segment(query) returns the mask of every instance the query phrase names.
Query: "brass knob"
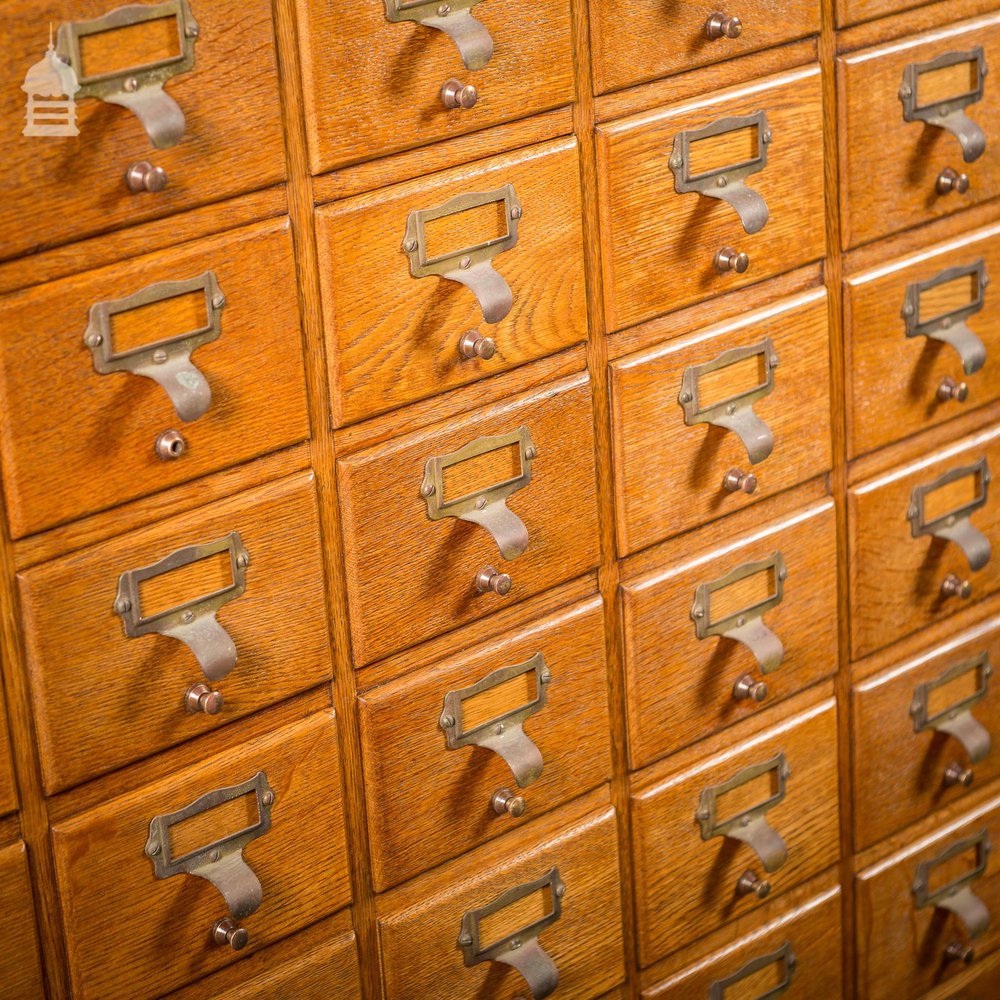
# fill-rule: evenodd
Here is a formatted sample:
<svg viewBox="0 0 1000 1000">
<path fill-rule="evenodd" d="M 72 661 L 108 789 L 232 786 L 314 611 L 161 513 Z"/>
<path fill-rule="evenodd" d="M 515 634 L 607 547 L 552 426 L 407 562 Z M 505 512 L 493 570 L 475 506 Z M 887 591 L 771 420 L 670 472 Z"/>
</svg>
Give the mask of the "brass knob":
<svg viewBox="0 0 1000 1000">
<path fill-rule="evenodd" d="M 956 596 L 967 600 L 971 595 L 972 589 L 971 583 L 967 580 L 962 580 L 955 574 L 948 574 L 941 583 L 941 596 L 946 597 Z"/>
<path fill-rule="evenodd" d="M 247 930 L 238 926 L 233 918 L 228 916 L 219 920 L 213 925 L 212 936 L 214 943 L 221 945 L 228 945 L 235 951 L 241 951 L 249 942 L 249 934 Z"/>
<path fill-rule="evenodd" d="M 723 482 L 723 488 L 729 492 L 742 492 L 749 495 L 754 493 L 757 487 L 758 483 L 757 477 L 752 473 L 744 473 L 740 470 L 735 468 L 728 471 L 724 477 Z"/>
<path fill-rule="evenodd" d="M 498 790 L 493 794 L 491 802 L 494 811 L 499 815 L 509 815 L 516 818 L 524 814 L 526 807 L 525 798 L 506 787 Z"/>
<path fill-rule="evenodd" d="M 735 684 L 733 690 L 733 697 L 737 700 L 750 699 L 758 703 L 763 701 L 767 698 L 769 691 L 765 681 L 756 681 L 751 675 L 745 674 Z"/>
<path fill-rule="evenodd" d="M 478 93 L 474 85 L 465 85 L 459 80 L 452 78 L 445 83 L 441 91 L 441 99 L 447 109 L 471 109 L 478 102 Z"/>
<path fill-rule="evenodd" d="M 975 953 L 974 948 L 957 941 L 953 941 L 947 947 L 945 951 L 945 959 L 952 961 L 959 960 L 966 965 L 971 964 L 975 958 Z"/>
<path fill-rule="evenodd" d="M 749 266 L 749 258 L 746 253 L 737 251 L 729 247 L 724 247 L 715 254 L 714 262 L 717 269 L 723 273 L 731 271 L 741 274 L 747 271 Z"/>
<path fill-rule="evenodd" d="M 729 16 L 720 12 L 715 12 L 705 22 L 705 35 L 710 39 L 726 38 L 733 39 L 738 38 L 742 31 L 742 22 L 738 16 Z"/>
<path fill-rule="evenodd" d="M 936 188 L 938 193 L 943 195 L 954 191 L 960 194 L 964 194 L 968 191 L 970 184 L 969 178 L 967 174 L 958 172 L 950 167 L 946 167 L 940 173 L 936 182 Z"/>
<path fill-rule="evenodd" d="M 215 715 L 219 713 L 224 703 L 223 695 L 219 691 L 214 691 L 207 685 L 203 683 L 197 683 L 190 687 L 185 694 L 185 706 L 188 712 L 193 714 L 200 712 L 209 715 Z"/>
<path fill-rule="evenodd" d="M 125 174 L 125 184 L 132 193 L 149 192 L 154 193 L 162 191 L 167 185 L 169 179 L 163 168 L 155 166 L 147 161 L 141 161 L 131 164 Z"/>
<path fill-rule="evenodd" d="M 957 383 L 952 377 L 946 376 L 941 382 L 937 390 L 937 399 L 943 402 L 951 400 L 963 402 L 968 398 L 968 385 L 964 382 Z"/>
<path fill-rule="evenodd" d="M 481 593 L 493 592 L 501 596 L 506 596 L 512 588 L 512 578 L 507 574 L 497 572 L 493 566 L 486 566 L 479 571 L 476 577 L 476 588 Z"/>
<path fill-rule="evenodd" d="M 755 872 L 747 869 L 737 882 L 737 893 L 742 896 L 751 894 L 755 895 L 758 899 L 763 899 L 767 897 L 772 889 L 769 881 L 765 879 L 760 879 Z"/>
<path fill-rule="evenodd" d="M 970 768 L 964 768 L 959 763 L 953 762 L 944 770 L 943 780 L 945 787 L 959 786 L 967 788 L 970 787 L 974 779 L 974 771 Z"/>
<path fill-rule="evenodd" d="M 155 444 L 155 450 L 158 457 L 165 461 L 178 459 L 186 451 L 186 441 L 180 432 L 176 430 L 167 430 L 159 435 Z"/>
<path fill-rule="evenodd" d="M 460 340 L 458 346 L 459 355 L 465 359 L 479 358 L 485 360 L 489 360 L 496 354 L 496 344 L 494 340 L 481 334 L 478 330 L 473 330 L 464 334 Z"/>
</svg>

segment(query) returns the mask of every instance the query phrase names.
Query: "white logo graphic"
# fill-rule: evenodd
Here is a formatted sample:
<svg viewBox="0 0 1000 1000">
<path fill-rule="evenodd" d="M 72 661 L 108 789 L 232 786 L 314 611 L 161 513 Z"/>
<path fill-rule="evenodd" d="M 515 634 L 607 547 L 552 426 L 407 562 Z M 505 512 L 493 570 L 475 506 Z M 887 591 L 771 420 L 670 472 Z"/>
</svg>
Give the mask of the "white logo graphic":
<svg viewBox="0 0 1000 1000">
<path fill-rule="evenodd" d="M 52 40 L 52 30 L 50 24 L 50 38 L 48 48 L 43 58 L 29 69 L 21 89 L 27 93 L 26 116 L 26 125 L 22 132 L 24 136 L 70 137 L 80 135 L 76 122 L 76 106 L 73 96 L 80 88 L 74 69 L 60 59 L 55 51 Z"/>
</svg>

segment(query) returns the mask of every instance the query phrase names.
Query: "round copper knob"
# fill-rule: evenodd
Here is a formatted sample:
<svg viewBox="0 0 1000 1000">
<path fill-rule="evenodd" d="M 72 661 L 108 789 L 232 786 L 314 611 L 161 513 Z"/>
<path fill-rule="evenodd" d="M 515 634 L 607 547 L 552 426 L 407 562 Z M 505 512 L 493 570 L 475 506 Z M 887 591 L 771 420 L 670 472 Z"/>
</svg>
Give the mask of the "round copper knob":
<svg viewBox="0 0 1000 1000">
<path fill-rule="evenodd" d="M 948 376 L 943 379 L 938 387 L 936 394 L 938 400 L 943 402 L 953 400 L 959 402 L 964 402 L 968 396 L 968 385 L 964 382 L 956 382 L 952 377 Z"/>
<path fill-rule="evenodd" d="M 249 942 L 249 934 L 247 930 L 238 926 L 233 918 L 228 916 L 219 920 L 213 925 L 212 934 L 213 941 L 219 945 L 228 945 L 235 951 L 239 951 L 246 947 Z"/>
<path fill-rule="evenodd" d="M 715 266 L 721 273 L 732 272 L 743 274 L 749 269 L 749 258 L 746 253 L 737 251 L 729 247 L 724 247 L 716 253 L 714 260 Z"/>
<path fill-rule="evenodd" d="M 182 456 L 186 449 L 186 443 L 182 434 L 176 430 L 167 430 L 159 435 L 155 444 L 155 451 L 159 458 L 166 461 L 178 459 Z"/>
<path fill-rule="evenodd" d="M 957 941 L 953 941 L 947 947 L 945 951 L 945 958 L 950 961 L 960 961 L 967 965 L 972 963 L 975 958 L 975 953 L 974 948 L 970 946 Z"/>
<path fill-rule="evenodd" d="M 941 593 L 943 597 L 949 597 L 956 596 L 967 600 L 971 595 L 972 589 L 971 583 L 967 580 L 963 580 L 955 574 L 948 574 L 941 583 Z"/>
<path fill-rule="evenodd" d="M 458 343 L 458 351 L 460 356 L 465 359 L 479 358 L 483 360 L 490 360 L 496 354 L 496 344 L 494 340 L 481 334 L 478 330 L 473 330 L 464 334 Z"/>
<path fill-rule="evenodd" d="M 740 470 L 735 468 L 728 471 L 724 477 L 723 482 L 723 488 L 729 492 L 742 492 L 749 495 L 754 493 L 757 487 L 758 483 L 757 477 L 752 473 L 744 473 Z"/>
<path fill-rule="evenodd" d="M 966 788 L 970 787 L 974 779 L 974 771 L 970 768 L 962 767 L 958 762 L 953 762 L 944 770 L 943 781 L 946 787 L 960 786 Z"/>
<path fill-rule="evenodd" d="M 190 687 L 185 694 L 185 706 L 188 712 L 194 714 L 199 712 L 209 715 L 217 715 L 221 710 L 224 703 L 223 695 L 219 691 L 214 691 L 207 685 L 203 683 L 197 683 Z"/>
<path fill-rule="evenodd" d="M 966 193 L 969 189 L 970 183 L 968 175 L 963 172 L 958 172 L 950 167 L 946 167 L 940 173 L 936 182 L 936 188 L 938 193 L 943 195 L 954 191 L 960 194 Z"/>
<path fill-rule="evenodd" d="M 493 592 L 501 596 L 506 596 L 512 588 L 512 579 L 508 574 L 497 572 L 493 566 L 487 566 L 480 570 L 476 577 L 476 588 L 481 593 Z"/>
<path fill-rule="evenodd" d="M 769 691 L 766 682 L 755 680 L 751 675 L 745 674 L 735 684 L 733 690 L 733 697 L 737 700 L 744 700 L 749 699 L 758 703 L 762 702 L 767 698 Z"/>
<path fill-rule="evenodd" d="M 710 39 L 717 39 L 722 38 L 735 39 L 741 34 L 743 26 L 740 18 L 736 16 L 730 16 L 720 12 L 715 12 L 705 22 L 705 35 Z"/>
<path fill-rule="evenodd" d="M 516 818 L 524 814 L 526 807 L 525 798 L 508 788 L 501 788 L 493 794 L 491 802 L 493 810 L 499 815 L 509 815 Z"/>
<path fill-rule="evenodd" d="M 125 174 L 125 183 L 129 190 L 134 193 L 149 192 L 153 193 L 161 191 L 167 186 L 168 178 L 163 168 L 155 166 L 147 161 L 140 161 L 130 165 Z"/>
<path fill-rule="evenodd" d="M 447 109 L 469 109 L 475 106 L 478 100 L 478 93 L 474 85 L 466 85 L 456 79 L 452 78 L 445 83 L 441 91 L 441 99 Z"/>
<path fill-rule="evenodd" d="M 767 897 L 772 889 L 769 881 L 765 879 L 760 879 L 755 872 L 747 869 L 737 882 L 737 893 L 742 896 L 751 894 L 755 895 L 758 899 L 763 899 Z"/>
</svg>

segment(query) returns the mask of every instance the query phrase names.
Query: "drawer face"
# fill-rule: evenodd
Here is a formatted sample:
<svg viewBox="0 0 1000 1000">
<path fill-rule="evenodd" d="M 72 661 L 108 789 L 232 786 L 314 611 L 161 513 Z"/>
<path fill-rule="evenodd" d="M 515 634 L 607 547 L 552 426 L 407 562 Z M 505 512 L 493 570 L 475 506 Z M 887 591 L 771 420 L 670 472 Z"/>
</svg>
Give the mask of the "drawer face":
<svg viewBox="0 0 1000 1000">
<path fill-rule="evenodd" d="M 623 329 L 655 316 L 782 273 L 822 257 L 825 251 L 821 84 L 819 67 L 809 67 L 689 102 L 623 119 L 597 128 L 598 179 L 600 192 L 606 321 L 608 332 Z M 678 173 L 684 174 L 683 160 L 675 150 L 683 146 L 682 133 L 691 137 L 688 175 L 710 191 L 719 191 L 718 180 L 731 168 L 750 163 L 754 170 L 743 185 L 766 202 L 768 218 L 763 228 L 748 236 L 735 209 L 725 202 L 694 190 L 678 194 L 671 163 L 676 157 Z M 727 248 L 749 255 L 749 268 L 742 274 L 716 267 L 717 254 Z M 735 116 L 745 121 L 717 136 L 696 136 L 694 132 Z M 710 184 L 697 181 L 698 176 L 716 177 Z"/>
<path fill-rule="evenodd" d="M 950 944 L 973 946 L 977 960 L 996 949 L 1000 936 L 996 915 L 1000 910 L 1000 863 L 995 850 L 988 852 L 983 870 L 978 870 L 984 856 L 974 842 L 986 835 L 995 845 L 1000 834 L 1000 800 L 994 799 L 929 837 L 907 845 L 891 857 L 860 872 L 856 878 L 856 912 L 858 943 L 858 994 L 868 1000 L 884 1000 L 904 996 L 921 996 L 927 991 L 966 970 L 962 960 L 950 960 L 944 955 Z M 973 938 L 958 914 L 947 909 L 956 892 L 947 891 L 963 880 L 973 896 L 989 910 L 989 927 Z M 925 899 L 920 898 L 914 887 L 923 873 L 928 886 Z"/>
<path fill-rule="evenodd" d="M 831 464 L 828 331 L 826 293 L 817 291 L 613 362 L 610 367 L 617 522 L 619 552 L 624 555 L 741 508 L 828 470 Z M 724 485 L 731 471 L 756 476 L 757 486 L 752 494 Z M 733 406 L 739 429 L 727 429 L 723 424 L 731 424 Z"/>
<path fill-rule="evenodd" d="M 326 206 L 317 211 L 317 233 L 331 380 L 337 424 L 350 423 L 514 367 L 586 340 L 587 330 L 578 153 L 575 140 L 561 140 Z M 490 263 L 512 293 L 512 305 L 500 321 L 487 324 L 484 316 L 495 308 L 492 298 L 436 273 L 415 279 L 404 245 L 411 216 L 415 221 L 459 198 L 481 201 L 479 194 L 489 201 L 426 222 L 425 234 L 414 253 L 451 259 L 444 269 L 461 274 L 462 251 L 493 240 L 517 240 L 511 248 L 504 242 Z M 458 352 L 463 336 L 476 332 L 495 341 L 496 353 L 488 359 L 465 358 Z"/>
<path fill-rule="evenodd" d="M 311 474 L 303 473 L 26 571 L 19 578 L 27 659 L 46 791 L 58 791 L 224 724 L 331 678 L 331 668 L 317 512 Z M 234 531 L 251 561 L 245 572 L 245 591 L 220 607 L 215 619 L 236 646 L 236 662 L 229 673 L 212 680 L 200 665 L 194 647 L 181 639 L 154 632 L 127 637 L 122 616 L 115 612 L 120 575 L 155 564 L 176 551 L 225 539 Z M 140 586 L 141 614 L 151 617 L 236 583 L 228 549 L 154 577 Z M 196 683 L 221 693 L 225 702 L 217 715 L 186 711 L 185 694 Z M 208 619 L 202 605 L 194 608 L 197 623 Z"/>
<path fill-rule="evenodd" d="M 409 677 L 376 688 L 358 697 L 376 891 L 382 890 L 526 822 L 607 779 L 611 770 L 603 612 L 599 597 L 524 627 L 485 648 L 461 654 Z M 526 801 L 523 817 L 494 811 L 493 794 L 505 788 Z M 496 751 L 472 741 L 493 739 L 499 727 L 511 765 Z M 449 714 L 455 721 L 451 750 L 438 720 Z"/>
<path fill-rule="evenodd" d="M 84 998 L 157 996 L 215 970 L 289 934 L 348 903 L 350 896 L 335 723 L 332 714 L 322 713 L 218 755 L 54 825 L 52 839 L 74 995 Z M 241 953 L 212 942 L 213 924 L 230 913 L 221 893 L 208 879 L 184 874 L 157 878 L 153 861 L 144 853 L 152 819 L 179 811 L 215 790 L 240 786 L 262 771 L 274 796 L 270 829 L 245 844 L 243 858 L 263 887 L 260 908 L 237 922 L 249 932 L 249 944 Z M 248 794 L 182 821 L 168 833 L 172 858 L 204 848 L 246 827 L 255 827 L 263 816 L 260 795 Z M 108 894 L 108 877 L 114 877 L 116 892 Z"/>
<path fill-rule="evenodd" d="M 354 654 L 357 665 L 363 665 L 485 615 L 592 569 L 599 560 L 590 381 L 581 373 L 504 402 L 367 449 L 338 461 Z M 453 515 L 455 501 L 471 497 L 491 519 L 497 514 L 523 542 L 523 533 L 497 508 L 495 485 L 522 482 L 529 469 L 528 450 L 538 455 L 530 464 L 531 480 L 510 494 L 505 504 L 527 529 L 527 549 L 517 556 L 518 544 L 501 548 L 490 529 Z M 477 576 L 487 567 L 510 576 L 514 584 L 508 595 L 477 589 Z M 442 458 L 441 492 L 422 496 L 427 462 Z M 474 443 L 487 450 L 477 457 L 456 454 Z M 432 521 L 427 499 L 445 500 Z"/>
<path fill-rule="evenodd" d="M 533 937 L 558 971 L 558 995 L 580 999 L 600 996 L 624 979 L 615 812 L 609 806 L 582 816 L 578 804 L 540 822 L 462 858 L 377 900 L 384 981 L 387 997 L 431 997 L 454 1000 L 477 996 L 508 1000 L 525 995 L 527 984 L 517 969 L 497 961 L 485 960 L 466 966 L 462 948 L 455 943 L 470 922 L 465 915 L 488 907 L 504 894 L 553 876 L 551 880 L 479 920 L 478 944 L 483 950 L 495 945 L 500 949 L 518 933 L 560 909 L 558 917 L 537 933 L 519 933 L 525 948 Z M 552 885 L 562 884 L 565 893 L 557 902 Z M 474 936 L 468 950 L 478 952 Z"/>
<path fill-rule="evenodd" d="M 30 68 L 45 58 L 48 22 L 33 0 L 11 0 L 5 5 L 4 50 L 0 62 L 0 78 L 10 98 L 0 112 L 1 133 L 10 139 L 0 183 L 0 260 L 168 215 L 278 183 L 285 178 L 285 158 L 270 0 L 189 0 L 189 11 L 197 26 L 193 69 L 169 77 L 163 89 L 184 115 L 183 137 L 167 148 L 156 148 L 138 116 L 125 107 L 83 94 L 88 76 L 118 72 L 123 82 L 128 69 L 182 54 L 176 15 L 80 38 L 84 87 L 75 96 L 77 137 L 56 138 L 21 135 L 26 125 L 26 94 L 20 89 Z M 114 0 L 81 0 L 70 5 L 47 5 L 56 32 L 71 22 L 58 18 L 59 10 L 79 23 L 100 18 L 122 6 Z M 145 160 L 167 172 L 167 186 L 161 191 L 132 193 L 123 181 L 127 168 Z M 142 72 L 138 94 L 149 93 Z M 240 101 L 226 98 L 238 88 Z"/>
<path fill-rule="evenodd" d="M 1000 776 L 1000 693 L 989 670 L 1000 661 L 1000 620 L 993 619 L 934 649 L 855 686 L 852 696 L 854 745 L 854 825 L 858 850 L 863 849 L 969 793 L 960 780 L 966 770 L 972 770 L 976 789 Z M 941 727 L 956 728 L 953 734 Z"/>
<path fill-rule="evenodd" d="M 958 138 L 945 129 L 916 120 L 906 121 L 901 93 L 908 66 L 917 67 L 952 53 L 970 53 L 981 46 L 988 66 L 1000 65 L 1000 13 L 838 58 L 838 84 L 841 113 L 841 197 L 842 241 L 846 249 L 972 206 L 1000 194 L 1000 148 L 988 133 L 1000 114 L 1000 89 L 989 75 L 983 81 L 982 98 L 966 106 L 963 113 L 986 133 L 985 151 L 972 162 L 965 162 Z M 950 67 L 919 72 L 915 100 L 931 105 L 972 91 L 971 77 L 978 79 L 975 63 L 967 60 Z M 969 186 L 966 192 L 938 190 L 938 178 L 945 169 L 968 175 Z"/>
<path fill-rule="evenodd" d="M 0 299 L 0 326 L 33 332 L 0 342 L 0 380 L 2 464 L 12 535 L 18 537 L 147 495 L 296 443 L 309 435 L 292 248 L 287 219 L 252 226 L 40 286 Z M 179 394 L 179 410 L 158 380 L 120 369 L 98 374 L 94 352 L 102 356 L 107 331 L 115 353 L 139 352 L 121 359 L 121 364 L 140 364 L 149 372 L 158 367 L 149 348 L 164 341 L 166 384 L 190 387 Z M 163 459 L 155 451 L 159 437 L 167 431 L 180 431 L 187 447 L 179 457 Z M 188 366 L 181 363 L 191 336 L 215 324 L 219 337 L 194 348 Z M 101 303 L 117 303 L 149 289 L 148 302 L 134 301 L 107 309 L 107 319 L 96 318 Z M 93 350 L 84 343 L 85 334 L 102 340 Z M 226 299 L 219 309 L 209 303 L 218 294 Z M 206 410 L 203 382 L 207 381 L 211 400 Z"/>
<path fill-rule="evenodd" d="M 389 22 L 384 1 L 359 5 L 337 0 L 321 4 L 296 0 L 311 168 L 315 173 L 458 136 L 571 103 L 574 96 L 569 2 L 562 0 L 543 6 L 519 0 L 502 3 L 477 3 L 470 12 L 492 37 L 493 54 L 484 68 L 468 71 L 456 44 L 442 31 L 411 21 Z M 476 88 L 479 101 L 470 109 L 445 107 L 441 90 L 451 78 Z"/>
<path fill-rule="evenodd" d="M 6 715 L 2 696 L 0 696 L 0 817 L 17 809 L 18 801 L 12 763 Z"/>
<path fill-rule="evenodd" d="M 3 943 L 0 953 L 0 980 L 4 985 L 4 996 L 10 1000 L 34 1000 L 45 995 L 43 984 L 33 910 L 34 908 L 25 845 L 19 841 L 0 850 L 0 939 Z"/>
<path fill-rule="evenodd" d="M 993 226 L 845 280 L 845 319 L 850 328 L 846 340 L 849 363 L 848 417 L 852 458 L 959 415 L 966 408 L 983 405 L 1000 397 L 1000 296 L 983 279 L 1000 273 L 1000 227 Z M 966 383 L 969 397 L 961 402 L 948 392 L 947 379 L 956 387 Z M 903 311 L 912 306 L 910 316 Z"/>
<path fill-rule="evenodd" d="M 596 92 L 603 93 L 774 46 L 819 32 L 819 9 L 808 0 L 795 0 L 777 5 L 771 0 L 747 0 L 739 5 L 740 34 L 734 39 L 718 33 L 708 25 L 717 8 L 703 3 L 664 4 L 658 0 L 638 0 L 626 7 L 614 0 L 590 0 L 594 81 Z"/>
<path fill-rule="evenodd" d="M 980 560 L 989 541 L 995 553 L 1000 551 L 1000 501 L 982 474 L 1000 468 L 1000 429 L 993 428 L 902 468 L 848 490 L 849 532 L 852 574 L 851 597 L 853 658 L 860 658 L 920 628 L 947 617 L 964 604 L 985 597 L 1000 586 L 1000 555 L 994 554 L 976 570 L 957 542 L 927 533 L 913 534 L 935 527 L 935 519 L 946 531 L 948 515 L 976 530 L 971 534 Z M 926 490 L 922 526 L 920 522 L 919 497 Z M 959 590 L 968 583 L 970 597 L 964 600 Z M 959 477 L 949 484 L 941 480 L 950 474 Z M 985 503 L 963 514 L 983 499 L 985 484 Z M 914 510 L 916 525 L 907 515 Z"/>
<path fill-rule="evenodd" d="M 836 527 L 832 501 L 824 501 L 794 516 L 668 568 L 622 584 L 630 764 L 635 769 L 766 708 L 835 672 L 837 663 Z M 783 646 L 783 656 L 774 667 L 769 646 L 762 645 L 770 670 L 765 671 L 750 645 L 721 633 L 698 637 L 693 610 L 700 589 L 743 568 L 751 568 L 744 580 L 734 579 L 712 593 L 708 613 L 713 627 L 745 609 L 747 621 L 761 623 Z M 736 697 L 736 687 L 743 681 L 766 684 L 766 699 L 759 704 L 752 696 Z M 778 580 L 782 565 L 788 576 Z M 779 592 L 779 603 L 767 606 Z"/>
<path fill-rule="evenodd" d="M 745 873 L 771 882 L 771 898 L 831 866 L 839 857 L 836 712 L 831 698 L 752 739 L 737 744 L 714 759 L 699 761 L 686 771 L 676 771 L 651 784 L 656 774 L 637 776 L 633 794 L 633 841 L 635 861 L 640 963 L 644 967 L 746 912 L 765 906 L 752 891 L 742 896 L 736 886 Z M 749 774 L 749 769 L 768 764 L 770 770 L 728 791 L 716 793 L 716 819 L 725 822 L 777 796 L 780 787 L 779 772 L 782 760 L 789 770 L 784 797 L 765 812 L 764 821 L 787 847 L 787 859 L 768 875 L 754 847 L 720 834 L 705 840 L 696 813 L 702 810 L 709 790 Z"/>
</svg>

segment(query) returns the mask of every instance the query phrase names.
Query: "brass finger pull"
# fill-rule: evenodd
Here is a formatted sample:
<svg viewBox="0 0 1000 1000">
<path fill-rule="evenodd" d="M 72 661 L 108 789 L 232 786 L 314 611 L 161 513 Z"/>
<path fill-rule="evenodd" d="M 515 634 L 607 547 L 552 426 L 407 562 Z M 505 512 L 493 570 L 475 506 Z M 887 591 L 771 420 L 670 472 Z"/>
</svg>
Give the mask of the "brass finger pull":
<svg viewBox="0 0 1000 1000">
<path fill-rule="evenodd" d="M 783 973 L 781 981 L 774 987 L 756 995 L 755 1000 L 769 1000 L 786 992 L 792 984 L 797 966 L 797 960 L 790 942 L 786 942 L 775 951 L 752 959 L 734 973 L 711 984 L 708 996 L 709 1000 L 726 1000 L 726 990 L 773 964 L 781 966 Z"/>
<path fill-rule="evenodd" d="M 932 906 L 954 913 L 963 924 L 970 938 L 975 939 L 985 932 L 990 922 L 989 912 L 985 904 L 973 891 L 973 884 L 986 873 L 991 846 L 988 832 L 985 828 L 975 835 L 953 843 L 932 858 L 918 863 L 912 887 L 917 909 Z M 956 877 L 932 891 L 930 887 L 932 872 L 952 859 L 972 850 L 976 851 L 976 862 L 972 869 Z"/>
<path fill-rule="evenodd" d="M 438 0 L 385 0 L 387 19 L 393 23 L 411 21 L 440 31 L 450 37 L 458 49 L 464 65 L 468 70 L 478 70 L 485 67 L 493 56 L 494 45 L 492 37 L 486 27 L 472 15 L 472 9 L 480 0 L 449 0 L 445 3 Z"/>
<path fill-rule="evenodd" d="M 991 737 L 988 731 L 972 714 L 972 708 L 987 696 L 992 669 L 988 652 L 984 652 L 974 657 L 955 664 L 935 679 L 918 685 L 915 690 L 910 710 L 915 733 L 931 730 L 943 732 L 959 741 L 973 764 L 985 759 L 991 748 Z M 934 690 L 949 685 L 958 678 L 973 672 L 976 677 L 976 688 L 971 694 L 932 714 L 929 710 L 930 695 Z"/>
<path fill-rule="evenodd" d="M 539 941 L 541 933 L 559 919 L 566 888 L 560 876 L 558 868 L 554 867 L 539 879 L 507 890 L 484 907 L 466 912 L 463 916 L 458 944 L 463 953 L 465 967 L 471 967 L 482 962 L 496 961 L 514 967 L 525 979 L 534 1000 L 540 1000 L 551 995 L 559 985 L 559 972 L 553 960 L 545 951 Z M 493 943 L 485 944 L 481 941 L 480 927 L 483 920 L 533 894 L 546 891 L 549 902 L 548 912 L 542 917 Z"/>
</svg>

